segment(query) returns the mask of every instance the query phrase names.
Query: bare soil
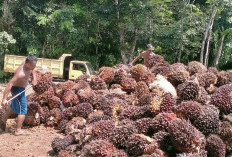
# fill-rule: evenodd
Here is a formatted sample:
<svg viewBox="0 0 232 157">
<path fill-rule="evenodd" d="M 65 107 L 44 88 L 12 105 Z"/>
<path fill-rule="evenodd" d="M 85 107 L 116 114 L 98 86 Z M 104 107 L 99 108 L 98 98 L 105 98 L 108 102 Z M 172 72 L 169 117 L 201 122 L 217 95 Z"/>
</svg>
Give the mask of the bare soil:
<svg viewBox="0 0 232 157">
<path fill-rule="evenodd" d="M 45 127 L 42 125 L 30 128 L 24 127 L 25 130 L 32 133 L 32 135 L 16 136 L 13 134 L 16 124 L 15 119 L 9 119 L 7 122 L 7 131 L 2 133 L 0 133 L 0 157 L 44 157 L 55 156 L 55 154 L 52 150 L 51 143 L 54 137 L 58 137 L 57 136 L 61 137 L 64 135 L 59 134 L 57 130 L 54 129 L 49 127 Z M 6 86 L 6 84 L 0 84 L 0 101 L 2 100 L 3 92 Z M 31 89 L 27 91 L 26 90 L 26 95 L 34 91 Z"/>
</svg>

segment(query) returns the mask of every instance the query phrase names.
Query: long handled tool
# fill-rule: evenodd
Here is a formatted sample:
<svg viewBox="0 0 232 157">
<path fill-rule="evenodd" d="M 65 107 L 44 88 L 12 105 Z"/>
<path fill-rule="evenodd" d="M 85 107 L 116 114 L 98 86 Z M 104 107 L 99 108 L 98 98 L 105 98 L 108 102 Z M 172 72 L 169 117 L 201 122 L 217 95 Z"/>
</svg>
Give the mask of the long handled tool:
<svg viewBox="0 0 232 157">
<path fill-rule="evenodd" d="M 11 99 L 7 100 L 7 103 L 5 104 L 7 104 L 14 99 L 26 91 L 32 87 L 33 86 L 28 86 L 30 87 L 24 88 L 26 89 L 12 97 Z"/>
</svg>

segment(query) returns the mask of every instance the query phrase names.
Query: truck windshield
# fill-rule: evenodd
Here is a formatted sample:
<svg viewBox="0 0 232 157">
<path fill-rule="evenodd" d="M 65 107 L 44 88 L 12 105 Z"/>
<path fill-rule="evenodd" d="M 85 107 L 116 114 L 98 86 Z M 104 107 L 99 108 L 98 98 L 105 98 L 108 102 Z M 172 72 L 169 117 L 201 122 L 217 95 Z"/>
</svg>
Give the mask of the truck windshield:
<svg viewBox="0 0 232 157">
<path fill-rule="evenodd" d="M 90 63 L 86 63 L 87 66 L 89 70 L 90 74 L 90 75 L 94 75 L 95 73 L 95 72 L 91 64 Z"/>
</svg>

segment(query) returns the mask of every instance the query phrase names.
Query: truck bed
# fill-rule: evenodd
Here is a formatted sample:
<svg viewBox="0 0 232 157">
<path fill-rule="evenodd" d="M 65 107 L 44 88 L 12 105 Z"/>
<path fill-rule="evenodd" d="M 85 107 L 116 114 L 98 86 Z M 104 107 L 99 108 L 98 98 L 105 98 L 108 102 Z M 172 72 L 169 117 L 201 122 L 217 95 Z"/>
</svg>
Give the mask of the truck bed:
<svg viewBox="0 0 232 157">
<path fill-rule="evenodd" d="M 62 78 L 63 78 L 63 74 L 64 60 L 40 58 L 38 58 L 37 65 L 36 64 L 36 69 L 42 69 L 42 65 L 47 66 L 48 70 L 49 71 L 51 72 L 53 77 Z M 4 71 L 7 72 L 14 73 L 19 66 L 20 65 L 25 61 L 26 57 L 26 56 L 9 55 L 5 55 L 4 62 Z"/>
</svg>

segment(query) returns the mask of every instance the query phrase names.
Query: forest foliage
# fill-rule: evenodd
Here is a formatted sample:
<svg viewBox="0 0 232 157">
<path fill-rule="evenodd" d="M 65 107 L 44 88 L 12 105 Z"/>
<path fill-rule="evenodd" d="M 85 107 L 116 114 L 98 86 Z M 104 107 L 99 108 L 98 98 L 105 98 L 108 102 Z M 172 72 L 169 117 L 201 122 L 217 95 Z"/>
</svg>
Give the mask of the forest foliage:
<svg viewBox="0 0 232 157">
<path fill-rule="evenodd" d="M 146 48 L 147 43 L 151 43 L 155 48 L 155 53 L 162 55 L 171 64 L 177 62 L 187 63 L 193 60 L 201 61 L 207 66 L 216 66 L 221 69 L 232 68 L 232 0 L 112 0 L 45 0 L 0 0 L 0 56 L 5 54 L 26 55 L 30 53 L 35 53 L 38 57 L 57 58 L 64 53 L 72 53 L 75 59 L 90 61 L 96 69 L 102 66 L 111 66 L 120 63 L 128 64 L 137 55 Z M 0 67 L 2 69 L 4 56 L 2 57 Z M 3 75 L 0 69 L 0 75 Z"/>
</svg>

